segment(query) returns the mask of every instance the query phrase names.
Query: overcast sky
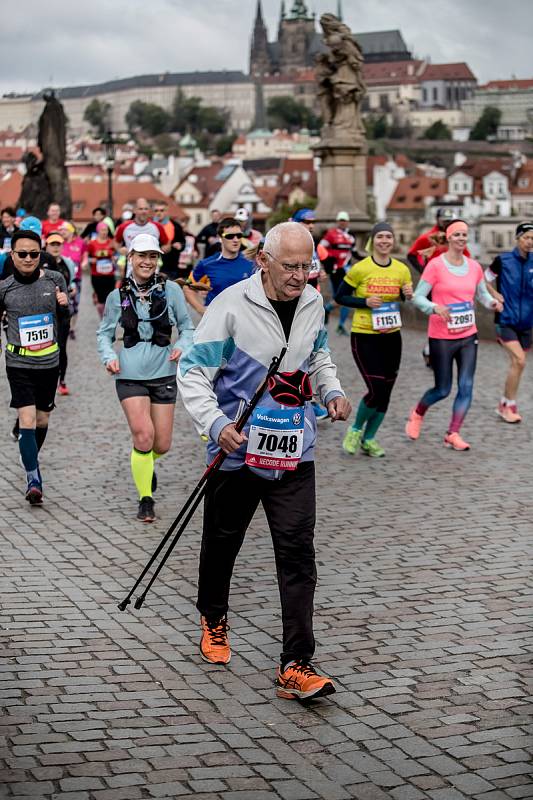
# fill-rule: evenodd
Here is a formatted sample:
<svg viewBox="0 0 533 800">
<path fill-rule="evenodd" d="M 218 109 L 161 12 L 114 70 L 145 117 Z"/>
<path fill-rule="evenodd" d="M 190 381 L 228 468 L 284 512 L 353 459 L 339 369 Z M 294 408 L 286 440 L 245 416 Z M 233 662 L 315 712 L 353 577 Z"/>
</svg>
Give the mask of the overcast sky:
<svg viewBox="0 0 533 800">
<path fill-rule="evenodd" d="M 144 73 L 220 69 L 247 70 L 250 34 L 255 16 L 256 0 L 64 0 L 20 0 L 7 4 L 3 11 L 0 38 L 0 93 L 34 91 L 48 85 L 59 86 L 86 84 Z M 533 3 L 528 0 L 360 0 L 342 0 L 344 19 L 355 32 L 399 28 L 414 55 L 421 58 L 429 56 L 434 63 L 467 61 L 480 82 L 496 79 L 533 77 L 531 34 L 533 22 Z M 281 0 L 262 0 L 270 40 L 275 38 Z M 309 8 L 319 13 L 336 10 L 337 0 L 307 0 Z M 294 0 L 286 0 L 286 7 L 290 8 Z"/>
</svg>

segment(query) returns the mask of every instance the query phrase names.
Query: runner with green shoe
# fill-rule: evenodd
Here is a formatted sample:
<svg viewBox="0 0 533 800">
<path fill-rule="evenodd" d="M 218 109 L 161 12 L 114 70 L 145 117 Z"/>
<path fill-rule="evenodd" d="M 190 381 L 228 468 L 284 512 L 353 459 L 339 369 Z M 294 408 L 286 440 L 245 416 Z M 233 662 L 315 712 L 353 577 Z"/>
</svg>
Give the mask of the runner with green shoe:
<svg viewBox="0 0 533 800">
<path fill-rule="evenodd" d="M 354 308 L 351 338 L 352 353 L 357 366 L 367 386 L 367 394 L 361 399 L 353 425 L 346 432 L 342 445 L 344 451 L 352 455 L 360 449 L 369 457 L 382 457 L 386 454 L 375 438 L 387 410 L 400 365 L 402 345 L 400 329 L 401 321 L 399 301 L 403 299 L 411 299 L 413 293 L 411 275 L 407 266 L 390 255 L 394 246 L 394 231 L 386 221 L 375 224 L 370 235 L 371 255 L 355 264 L 348 272 L 338 290 L 335 299 L 338 304 Z"/>
</svg>

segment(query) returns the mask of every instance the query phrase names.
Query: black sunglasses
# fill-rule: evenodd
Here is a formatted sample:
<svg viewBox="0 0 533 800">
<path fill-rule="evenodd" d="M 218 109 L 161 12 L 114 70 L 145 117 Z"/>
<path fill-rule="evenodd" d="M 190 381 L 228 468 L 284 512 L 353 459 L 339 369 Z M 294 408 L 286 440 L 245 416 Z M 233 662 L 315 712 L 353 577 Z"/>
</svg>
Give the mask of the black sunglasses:
<svg viewBox="0 0 533 800">
<path fill-rule="evenodd" d="M 243 237 L 242 233 L 229 233 L 227 234 L 222 234 L 222 238 L 227 239 L 242 239 Z"/>
<path fill-rule="evenodd" d="M 12 252 L 22 259 L 29 257 L 33 260 L 36 260 L 40 255 L 40 251 L 29 251 L 21 250 L 17 251 L 15 250 Z"/>
</svg>

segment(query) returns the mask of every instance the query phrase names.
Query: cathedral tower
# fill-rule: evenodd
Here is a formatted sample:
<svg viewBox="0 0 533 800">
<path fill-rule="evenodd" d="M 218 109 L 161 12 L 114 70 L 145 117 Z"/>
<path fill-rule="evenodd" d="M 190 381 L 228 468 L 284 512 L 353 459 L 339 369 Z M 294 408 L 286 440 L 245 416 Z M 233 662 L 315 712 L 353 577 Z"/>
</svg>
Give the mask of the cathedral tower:
<svg viewBox="0 0 533 800">
<path fill-rule="evenodd" d="M 309 13 L 304 0 L 293 0 L 292 7 L 289 13 L 285 15 L 284 4 L 282 8 L 282 13 L 279 26 L 279 70 L 283 75 L 306 66 L 312 66 L 312 60 L 310 56 L 310 46 L 315 33 L 315 15 Z"/>
<path fill-rule="evenodd" d="M 269 52 L 267 30 L 263 18 L 261 0 L 257 0 L 257 5 L 255 22 L 252 37 L 250 52 L 250 75 L 254 77 L 259 77 L 268 74 L 272 71 L 272 67 Z"/>
</svg>

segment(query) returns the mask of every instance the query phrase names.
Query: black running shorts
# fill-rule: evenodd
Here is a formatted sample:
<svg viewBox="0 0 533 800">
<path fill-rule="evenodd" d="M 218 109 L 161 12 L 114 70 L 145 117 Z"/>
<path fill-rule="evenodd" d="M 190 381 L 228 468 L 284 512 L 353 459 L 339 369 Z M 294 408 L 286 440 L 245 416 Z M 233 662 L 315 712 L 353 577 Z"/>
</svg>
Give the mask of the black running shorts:
<svg viewBox="0 0 533 800">
<path fill-rule="evenodd" d="M 498 341 L 503 342 L 509 342 L 516 341 L 521 345 L 522 349 L 526 351 L 530 349 L 532 344 L 532 330 L 530 329 L 520 330 L 512 326 L 504 326 L 497 324 L 496 327 Z"/>
<path fill-rule="evenodd" d="M 139 380 L 116 379 L 116 388 L 118 397 L 121 402 L 126 399 L 132 397 L 148 397 L 153 404 L 175 404 L 177 396 L 177 385 L 175 376 L 170 376 L 143 381 Z"/>
<path fill-rule="evenodd" d="M 10 407 L 18 409 L 27 406 L 35 406 L 37 410 L 49 412 L 54 408 L 59 375 L 59 366 L 48 368 L 39 368 L 35 369 L 22 367 L 14 367 L 6 366 L 7 376 L 11 391 L 11 398 Z"/>
</svg>

